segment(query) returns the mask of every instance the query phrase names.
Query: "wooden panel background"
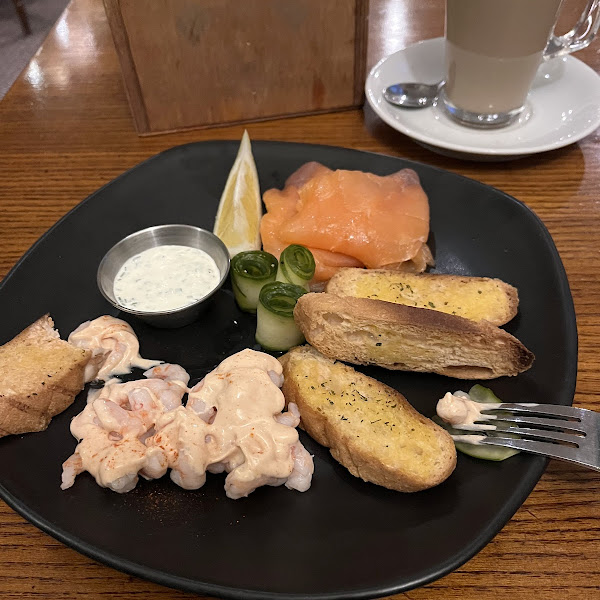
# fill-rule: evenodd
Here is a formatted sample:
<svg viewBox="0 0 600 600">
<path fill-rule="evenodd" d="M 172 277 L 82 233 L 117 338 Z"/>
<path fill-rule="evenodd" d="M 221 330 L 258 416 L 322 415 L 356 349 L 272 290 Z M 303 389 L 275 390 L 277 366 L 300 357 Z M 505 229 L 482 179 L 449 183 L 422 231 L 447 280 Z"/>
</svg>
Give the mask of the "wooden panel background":
<svg viewBox="0 0 600 600">
<path fill-rule="evenodd" d="M 368 0 L 170 0 L 104 0 L 121 64 L 130 104 L 138 133 L 152 133 L 192 127 L 264 119 L 269 117 L 320 112 L 353 107 L 361 104 L 364 81 Z"/>
</svg>

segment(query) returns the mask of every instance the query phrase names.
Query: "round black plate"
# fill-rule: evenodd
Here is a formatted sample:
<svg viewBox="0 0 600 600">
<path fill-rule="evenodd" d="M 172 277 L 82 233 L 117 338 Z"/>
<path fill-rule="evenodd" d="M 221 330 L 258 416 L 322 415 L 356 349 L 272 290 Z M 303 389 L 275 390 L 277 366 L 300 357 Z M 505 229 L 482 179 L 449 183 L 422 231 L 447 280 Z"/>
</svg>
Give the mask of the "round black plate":
<svg viewBox="0 0 600 600">
<path fill-rule="evenodd" d="M 302 433 L 302 440 L 316 459 L 312 489 L 303 494 L 283 488 L 261 488 L 246 499 L 234 501 L 225 498 L 222 476 L 210 475 L 204 488 L 186 492 L 167 479 L 140 483 L 135 490 L 122 496 L 97 486 L 88 474 L 81 475 L 70 490 L 60 491 L 61 463 L 72 453 L 76 443 L 69 433 L 69 420 L 85 406 L 83 393 L 69 410 L 55 418 L 46 432 L 0 439 L 0 495 L 10 506 L 41 529 L 83 553 L 120 570 L 166 585 L 196 592 L 232 598 L 368 598 L 401 592 L 439 578 L 468 560 L 499 531 L 533 489 L 545 467 L 545 459 L 522 454 L 499 464 L 460 456 L 455 473 L 439 487 L 415 494 L 396 493 L 354 478 L 323 449 Z M 576 378 L 577 338 L 573 306 L 565 272 L 549 233 L 535 214 L 519 201 L 485 185 L 442 170 L 396 158 L 332 147 L 257 141 L 253 145 L 262 190 L 282 186 L 287 176 L 303 163 L 315 159 L 332 168 L 357 169 L 385 175 L 407 166 L 417 170 L 431 205 L 431 241 L 439 272 L 498 277 L 519 288 L 520 314 L 506 327 L 537 355 L 533 368 L 520 376 L 488 382 L 504 400 L 571 404 Z M 163 223 L 187 223 L 212 229 L 218 201 L 238 147 L 238 142 L 205 142 L 173 148 L 134 168 L 90 196 L 45 234 L 13 269 L 0 286 L 0 342 L 5 342 L 44 313 L 50 312 L 63 338 L 82 321 L 104 314 L 116 314 L 96 288 L 96 269 L 104 253 L 118 240 L 136 230 Z M 228 355 L 254 344 L 254 319 L 237 310 L 230 288 L 224 287 L 202 320 L 179 330 L 154 329 L 122 314 L 139 336 L 143 356 L 182 364 L 196 381 Z M 374 368 L 363 371 L 400 390 L 424 415 L 432 416 L 437 399 L 449 390 L 463 389 L 472 383 L 434 375 L 394 372 Z"/>
</svg>

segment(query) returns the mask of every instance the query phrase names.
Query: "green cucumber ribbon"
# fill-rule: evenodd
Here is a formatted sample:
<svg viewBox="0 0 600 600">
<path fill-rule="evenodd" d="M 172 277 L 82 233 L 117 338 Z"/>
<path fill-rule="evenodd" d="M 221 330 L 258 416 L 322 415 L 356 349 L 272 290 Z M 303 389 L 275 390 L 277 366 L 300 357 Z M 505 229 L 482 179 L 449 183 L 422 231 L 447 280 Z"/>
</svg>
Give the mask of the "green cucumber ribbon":
<svg viewBox="0 0 600 600">
<path fill-rule="evenodd" d="M 313 278 L 315 270 L 315 261 L 313 256 L 309 249 L 300 245 L 295 244 L 289 246 L 281 253 L 279 261 L 279 267 L 277 273 L 277 281 L 285 282 L 300 286 L 308 290 L 308 282 Z"/>
<path fill-rule="evenodd" d="M 272 282 L 264 285 L 260 292 L 257 310 L 257 319 L 256 340 L 264 349 L 272 351 L 285 351 L 304 342 L 304 337 L 295 322 L 293 314 L 297 300 L 307 291 L 302 287 L 290 283 L 278 282 Z"/>
<path fill-rule="evenodd" d="M 259 295 L 262 288 L 266 283 L 274 281 L 277 273 L 278 263 L 276 257 L 269 253 L 262 251 L 245 251 L 237 254 L 232 258 L 230 263 L 232 285 L 236 301 L 241 309 L 247 312 L 256 313 Z"/>
</svg>

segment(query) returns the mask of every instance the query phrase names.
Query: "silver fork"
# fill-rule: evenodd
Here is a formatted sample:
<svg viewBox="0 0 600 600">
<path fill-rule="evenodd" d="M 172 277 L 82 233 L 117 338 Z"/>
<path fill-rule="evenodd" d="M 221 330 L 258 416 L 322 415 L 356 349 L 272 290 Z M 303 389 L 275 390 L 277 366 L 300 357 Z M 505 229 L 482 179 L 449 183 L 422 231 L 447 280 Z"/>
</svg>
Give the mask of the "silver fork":
<svg viewBox="0 0 600 600">
<path fill-rule="evenodd" d="M 454 430 L 470 431 L 468 434 L 451 436 L 457 441 L 471 444 L 501 446 L 575 463 L 600 472 L 600 413 L 590 410 L 567 406 L 527 403 L 483 403 L 477 405 L 483 415 L 472 425 L 452 425 Z M 479 434 L 487 431 L 494 431 L 494 437 Z M 519 436 L 519 438 L 503 437 L 506 433 Z M 507 414 L 496 414 L 500 411 Z M 493 425 L 495 421 L 500 427 Z"/>
</svg>

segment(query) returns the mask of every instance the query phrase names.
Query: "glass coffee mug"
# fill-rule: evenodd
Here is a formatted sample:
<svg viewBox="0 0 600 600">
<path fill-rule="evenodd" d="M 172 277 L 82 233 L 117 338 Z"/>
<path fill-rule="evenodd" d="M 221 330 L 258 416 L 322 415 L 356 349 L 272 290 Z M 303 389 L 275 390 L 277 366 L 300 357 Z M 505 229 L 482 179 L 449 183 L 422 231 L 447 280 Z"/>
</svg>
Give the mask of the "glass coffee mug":
<svg viewBox="0 0 600 600">
<path fill-rule="evenodd" d="M 590 0 L 575 27 L 563 36 L 554 36 L 554 29 L 562 0 L 446 0 L 445 75 L 445 82 L 440 96 L 441 104 L 451 116 L 462 124 L 483 128 L 490 128 L 508 125 L 517 119 L 524 108 L 527 96 L 541 61 L 570 53 L 588 46 L 600 28 L 600 0 Z"/>
</svg>

